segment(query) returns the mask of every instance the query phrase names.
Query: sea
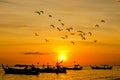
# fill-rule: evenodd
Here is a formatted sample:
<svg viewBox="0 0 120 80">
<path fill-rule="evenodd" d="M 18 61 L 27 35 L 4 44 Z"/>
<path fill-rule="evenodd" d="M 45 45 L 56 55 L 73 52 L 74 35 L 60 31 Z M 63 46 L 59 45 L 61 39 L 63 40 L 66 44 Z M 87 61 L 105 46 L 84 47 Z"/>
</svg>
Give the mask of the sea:
<svg viewBox="0 0 120 80">
<path fill-rule="evenodd" d="M 3 70 L 1 66 L 0 68 L 0 80 L 120 80 L 120 66 L 113 66 L 113 69 L 111 70 L 93 70 L 88 66 L 83 66 L 83 70 L 67 70 L 67 73 L 58 73 L 60 74 L 52 73 L 41 73 L 38 75 L 26 75 L 10 74 L 4 74 L 4 70 Z"/>
</svg>

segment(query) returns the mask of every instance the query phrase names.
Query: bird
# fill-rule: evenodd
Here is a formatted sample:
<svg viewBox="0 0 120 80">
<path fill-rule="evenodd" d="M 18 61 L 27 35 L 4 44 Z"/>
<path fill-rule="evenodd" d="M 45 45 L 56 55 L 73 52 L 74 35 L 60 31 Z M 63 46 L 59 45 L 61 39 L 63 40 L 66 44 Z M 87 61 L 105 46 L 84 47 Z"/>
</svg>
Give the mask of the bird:
<svg viewBox="0 0 120 80">
<path fill-rule="evenodd" d="M 82 37 L 84 36 L 80 33 L 79 35 Z"/>
<path fill-rule="evenodd" d="M 73 28 L 71 26 L 69 29 L 73 30 Z"/>
<path fill-rule="evenodd" d="M 52 15 L 47 15 L 50 17 L 52 17 Z"/>
<path fill-rule="evenodd" d="M 76 32 L 80 32 L 82 33 L 84 32 L 79 30 Z"/>
<path fill-rule="evenodd" d="M 97 25 L 96 23 L 95 27 L 99 27 L 98 23 Z"/>
<path fill-rule="evenodd" d="M 65 39 L 65 37 L 60 37 L 63 39 Z"/>
<path fill-rule="evenodd" d="M 116 1 L 119 2 L 120 2 L 120 0 Z"/>
<path fill-rule="evenodd" d="M 68 38 L 68 35 L 65 35 L 65 38 Z"/>
<path fill-rule="evenodd" d="M 101 22 L 105 23 L 105 20 L 101 20 Z"/>
<path fill-rule="evenodd" d="M 86 35 L 84 32 L 81 34 Z"/>
<path fill-rule="evenodd" d="M 75 33 L 71 33 L 71 35 L 75 35 Z"/>
<path fill-rule="evenodd" d="M 73 41 L 70 42 L 74 45 L 76 43 Z"/>
<path fill-rule="evenodd" d="M 54 28 L 56 27 L 53 25 L 49 25 Z"/>
<path fill-rule="evenodd" d="M 92 36 L 92 33 L 90 32 L 87 33 L 91 36 Z"/>
<path fill-rule="evenodd" d="M 49 42 L 49 40 L 47 39 L 43 39 L 47 42 Z"/>
<path fill-rule="evenodd" d="M 70 31 L 74 29 L 71 27 L 65 29 L 70 32 Z"/>
<path fill-rule="evenodd" d="M 58 26 L 57 29 L 58 31 L 62 31 L 64 29 L 60 29 Z"/>
<path fill-rule="evenodd" d="M 61 20 L 62 19 L 58 19 L 59 23 Z"/>
<path fill-rule="evenodd" d="M 40 12 L 43 14 L 44 14 L 44 11 L 41 10 Z"/>
<path fill-rule="evenodd" d="M 64 23 L 61 23 L 62 26 L 64 26 Z"/>
<path fill-rule="evenodd" d="M 38 33 L 35 33 L 35 36 L 39 36 Z"/>
<path fill-rule="evenodd" d="M 98 40 L 94 40 L 94 43 L 98 42 L 96 41 Z"/>
<path fill-rule="evenodd" d="M 82 37 L 82 40 L 86 40 L 86 38 L 84 37 Z"/>
<path fill-rule="evenodd" d="M 68 28 L 65 29 L 70 32 L 70 29 Z"/>
<path fill-rule="evenodd" d="M 39 11 L 35 11 L 35 14 L 36 12 L 39 16 L 40 14 L 40 12 Z"/>
</svg>

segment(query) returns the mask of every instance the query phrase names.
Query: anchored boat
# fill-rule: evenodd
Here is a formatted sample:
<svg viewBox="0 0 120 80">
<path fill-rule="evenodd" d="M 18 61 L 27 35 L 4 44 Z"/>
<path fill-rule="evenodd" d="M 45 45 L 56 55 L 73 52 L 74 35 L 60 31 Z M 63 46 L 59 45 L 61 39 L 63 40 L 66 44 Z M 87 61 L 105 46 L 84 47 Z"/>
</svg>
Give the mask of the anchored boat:
<svg viewBox="0 0 120 80">
<path fill-rule="evenodd" d="M 36 69 L 34 65 L 18 65 L 13 67 L 5 66 L 2 64 L 2 68 L 4 69 L 5 74 L 20 74 L 33 75 L 38 75 L 39 73 L 38 69 L 37 67 Z"/>
</svg>

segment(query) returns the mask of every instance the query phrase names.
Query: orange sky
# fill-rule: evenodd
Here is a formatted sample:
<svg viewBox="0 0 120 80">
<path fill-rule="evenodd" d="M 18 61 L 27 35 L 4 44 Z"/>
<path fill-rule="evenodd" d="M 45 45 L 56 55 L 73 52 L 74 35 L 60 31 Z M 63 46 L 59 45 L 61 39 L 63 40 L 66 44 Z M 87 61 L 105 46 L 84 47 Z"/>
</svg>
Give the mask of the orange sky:
<svg viewBox="0 0 120 80">
<path fill-rule="evenodd" d="M 0 55 L 0 63 L 9 64 L 23 63 L 26 64 L 35 64 L 38 62 L 41 64 L 45 64 L 48 62 L 51 64 L 55 64 L 57 60 L 60 61 L 59 58 L 61 55 L 65 57 L 63 64 L 67 65 L 69 64 L 73 64 L 74 61 L 82 65 L 97 64 L 120 64 L 120 58 L 119 60 L 120 52 L 120 37 L 118 36 L 120 33 L 120 27 L 119 29 L 120 23 L 120 4 L 114 0 L 62 0 L 58 1 L 54 0 L 29 0 L 31 1 L 26 0 L 22 1 L 10 0 L 0 0 Z M 84 31 L 86 40 L 82 40 L 82 37 L 80 37 L 78 30 Z M 40 11 L 43 10 L 44 14 L 39 15 L 34 11 Z M 73 28 L 70 32 L 65 29 L 72 27 Z M 65 40 L 60 37 L 65 37 L 65 35 L 69 36 Z M 63 29 L 61 30 L 63 31 L 58 31 L 57 28 Z M 60 24 L 62 23 L 66 24 L 63 26 Z M 49 25 L 54 25 L 55 27 L 54 29 L 53 27 Z M 101 20 L 105 20 L 105 22 L 101 22 Z M 95 27 L 95 25 L 99 25 L 99 27 Z M 96 44 L 93 40 L 97 40 Z M 91 37 L 89 33 L 90 32 L 92 33 Z M 49 40 L 46 43 L 45 39 Z M 71 35 L 71 33 L 73 33 L 76 35 Z M 71 42 L 72 40 L 74 43 L 73 45 Z M 50 18 L 49 15 L 53 15 Z M 62 19 L 59 22 L 58 19 Z"/>
</svg>

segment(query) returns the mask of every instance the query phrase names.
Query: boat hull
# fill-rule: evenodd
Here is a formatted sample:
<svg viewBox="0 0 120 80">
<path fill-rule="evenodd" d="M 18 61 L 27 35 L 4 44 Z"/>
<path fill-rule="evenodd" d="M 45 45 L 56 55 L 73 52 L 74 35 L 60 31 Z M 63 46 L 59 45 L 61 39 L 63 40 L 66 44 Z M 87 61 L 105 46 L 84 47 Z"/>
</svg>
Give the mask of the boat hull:
<svg viewBox="0 0 120 80">
<path fill-rule="evenodd" d="M 39 70 L 38 72 L 37 68 L 35 69 L 18 69 L 7 67 L 5 68 L 3 64 L 2 63 L 2 67 L 4 70 L 5 74 L 19 74 L 32 75 L 38 75 L 39 74 Z"/>
</svg>

